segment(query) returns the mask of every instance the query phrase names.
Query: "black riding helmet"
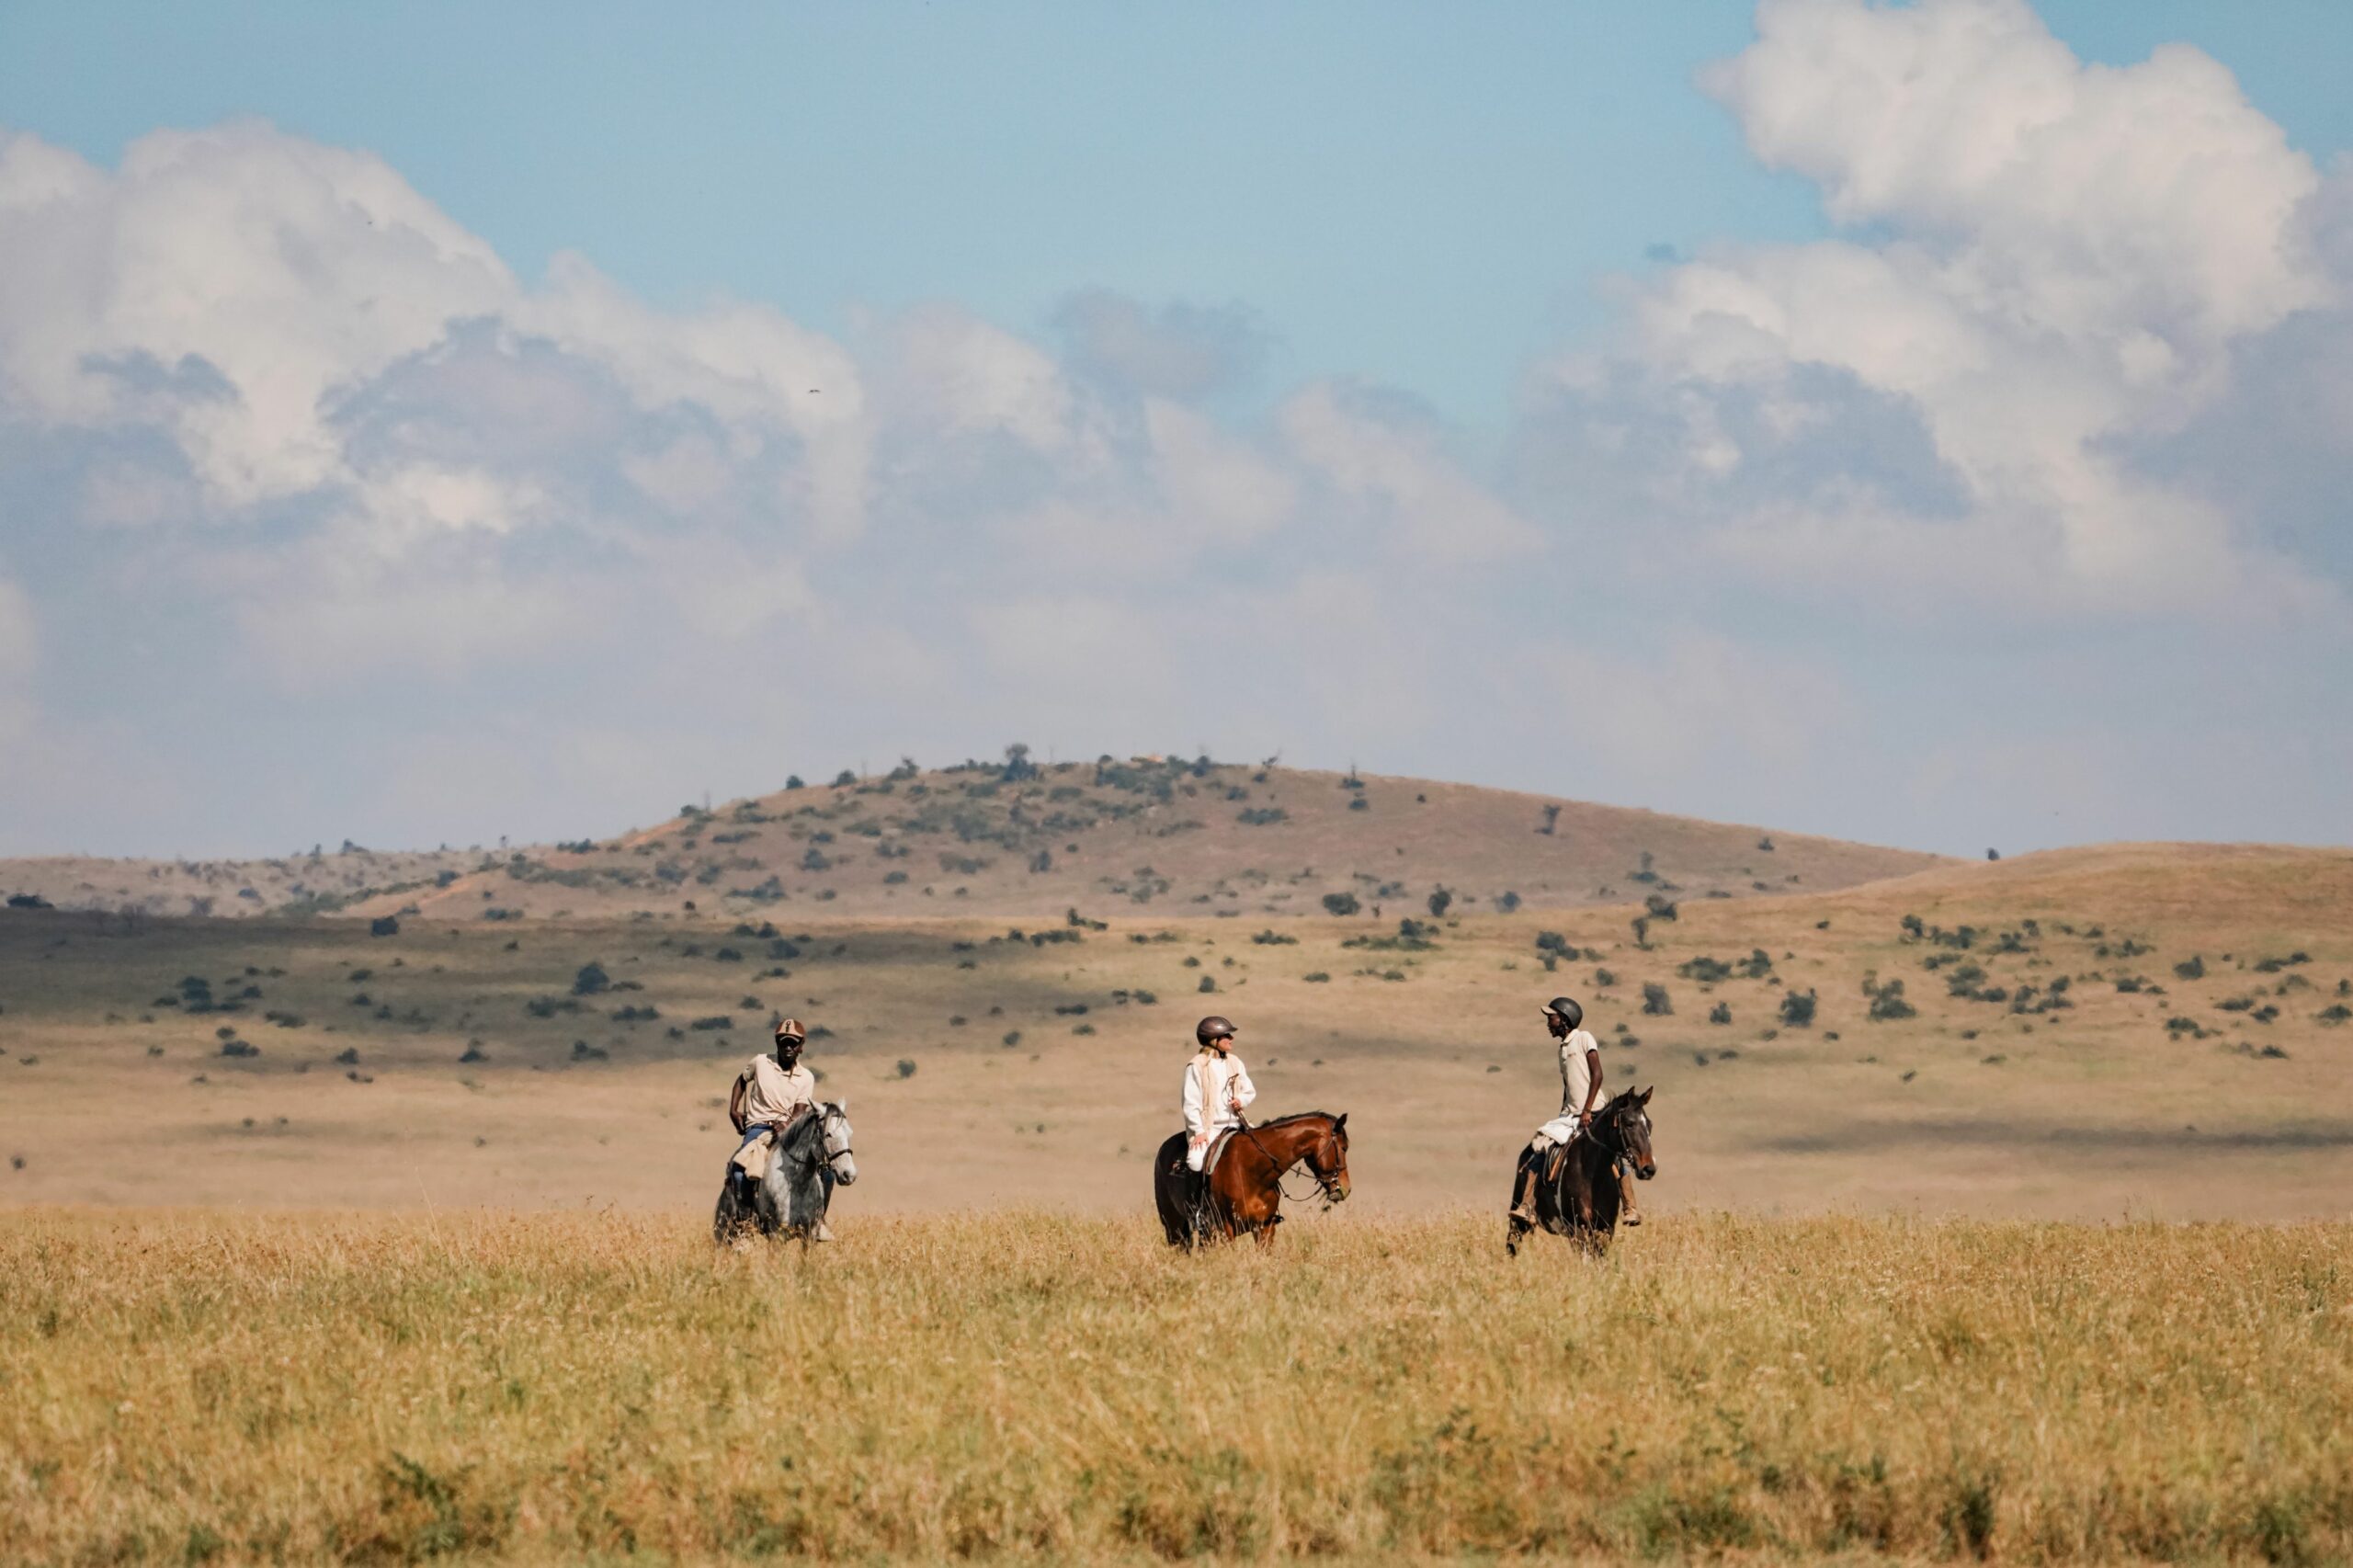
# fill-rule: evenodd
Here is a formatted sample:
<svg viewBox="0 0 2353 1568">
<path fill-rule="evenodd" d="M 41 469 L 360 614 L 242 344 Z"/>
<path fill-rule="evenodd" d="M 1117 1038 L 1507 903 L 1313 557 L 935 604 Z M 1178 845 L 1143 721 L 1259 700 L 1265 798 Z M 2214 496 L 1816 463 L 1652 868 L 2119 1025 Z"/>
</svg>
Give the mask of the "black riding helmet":
<svg viewBox="0 0 2353 1568">
<path fill-rule="evenodd" d="M 1548 1015 L 1556 1016 L 1563 1019 L 1572 1030 L 1582 1027 L 1583 1008 L 1575 999 L 1559 995 L 1544 1006 L 1543 1011 Z"/>
<path fill-rule="evenodd" d="M 1231 1040 L 1236 1033 L 1234 1026 L 1222 1016 L 1210 1016 L 1201 1019 L 1197 1027 L 1197 1040 L 1203 1047 L 1220 1039 Z"/>
</svg>

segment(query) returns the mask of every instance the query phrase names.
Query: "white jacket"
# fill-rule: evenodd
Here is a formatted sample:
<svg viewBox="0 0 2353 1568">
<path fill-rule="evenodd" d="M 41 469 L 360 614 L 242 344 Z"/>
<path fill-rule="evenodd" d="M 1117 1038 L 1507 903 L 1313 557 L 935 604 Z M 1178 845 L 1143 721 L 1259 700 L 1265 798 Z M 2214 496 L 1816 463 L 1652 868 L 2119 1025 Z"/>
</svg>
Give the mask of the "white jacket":
<svg viewBox="0 0 2353 1568">
<path fill-rule="evenodd" d="M 1182 1114 L 1188 1141 L 1188 1165 L 1199 1172 L 1208 1143 L 1218 1131 L 1240 1125 L 1235 1105 L 1245 1108 L 1255 1101 L 1256 1091 L 1243 1062 L 1230 1052 L 1222 1055 L 1203 1049 L 1191 1059 L 1185 1071 L 1181 1101 Z"/>
</svg>

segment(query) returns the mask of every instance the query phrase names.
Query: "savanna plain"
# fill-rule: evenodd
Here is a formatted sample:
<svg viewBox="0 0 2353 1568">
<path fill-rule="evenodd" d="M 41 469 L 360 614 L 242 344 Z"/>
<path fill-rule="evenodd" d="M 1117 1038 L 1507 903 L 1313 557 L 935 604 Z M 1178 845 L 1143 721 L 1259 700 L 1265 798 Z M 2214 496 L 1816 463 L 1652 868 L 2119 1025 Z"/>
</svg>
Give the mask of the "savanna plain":
<svg viewBox="0 0 2353 1568">
<path fill-rule="evenodd" d="M 613 839 L 529 850 L 228 863 L 2 863 L 0 1099 L 0 1560 L 39 1562 L 1298 1557 L 2337 1562 L 2353 1550 L 2353 853 L 2263 846 L 2123 846 L 1972 863 L 1416 781 L 1161 762 L 1029 768 L 1020 760 L 781 791 Z M 1148 1217 L 1149 1152 L 1167 1131 L 1194 1017 L 1233 1016 L 1267 1113 L 1348 1111 L 1355 1197 L 1329 1213 L 1295 1207 L 1274 1246 L 1171 1254 Z M 1512 1153 L 1560 1095 L 1537 1004 L 1563 991 L 1584 1000 L 1614 1088 L 1655 1085 L 1649 1221 L 1595 1260 L 1548 1238 L 1507 1259 L 1501 1214 Z M 716 1251 L 709 1241 L 730 1079 L 782 1013 L 814 1025 L 809 1058 L 856 1123 L 860 1180 L 836 1199 L 835 1245 Z"/>
</svg>

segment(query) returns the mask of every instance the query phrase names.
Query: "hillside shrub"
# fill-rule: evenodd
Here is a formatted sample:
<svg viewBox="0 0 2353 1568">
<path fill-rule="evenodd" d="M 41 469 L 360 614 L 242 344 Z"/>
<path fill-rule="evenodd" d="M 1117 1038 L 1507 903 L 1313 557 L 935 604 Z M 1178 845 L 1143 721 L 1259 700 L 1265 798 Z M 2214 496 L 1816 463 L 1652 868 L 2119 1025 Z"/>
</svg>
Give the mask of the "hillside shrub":
<svg viewBox="0 0 2353 1568">
<path fill-rule="evenodd" d="M 1670 1016 L 1673 1009 L 1668 991 L 1664 985 L 1654 983 L 1645 983 L 1643 987 L 1643 1014 L 1649 1016 Z"/>
<path fill-rule="evenodd" d="M 1916 1009 L 1904 998 L 1904 982 L 1898 978 L 1877 983 L 1867 977 L 1863 983 L 1863 993 L 1870 1000 L 1866 1015 L 1870 1021 L 1895 1021 L 1916 1017 Z"/>
<path fill-rule="evenodd" d="M 1803 992 L 1787 991 L 1781 999 L 1779 1017 L 1782 1026 L 1791 1028 L 1810 1028 L 1813 1024 L 1817 1007 L 1817 998 L 1814 990 L 1809 989 Z"/>
<path fill-rule="evenodd" d="M 1716 1025 L 1728 1025 L 1732 1023 L 1732 1014 L 1728 1003 L 1719 1002 L 1711 1009 L 1709 1015 L 1709 1023 Z"/>
<path fill-rule="evenodd" d="M 1495 897 L 1494 903 L 1498 912 L 1507 915 L 1517 912 L 1522 904 L 1521 896 L 1515 891 L 1508 890 Z"/>
<path fill-rule="evenodd" d="M 610 988 L 610 978 L 600 964 L 592 960 L 578 971 L 572 986 L 572 995 L 582 996 L 602 994 Z"/>
<path fill-rule="evenodd" d="M 2195 981 L 2204 977 L 2207 970 L 2201 955 L 2194 955 L 2189 960 L 2176 963 L 2173 967 L 2173 971 L 2177 978 L 2184 981 Z"/>
<path fill-rule="evenodd" d="M 1321 900 L 1323 906 L 1330 915 L 1339 917 L 1352 916 L 1359 913 L 1361 906 L 1354 892 L 1345 892 L 1325 893 Z"/>
</svg>

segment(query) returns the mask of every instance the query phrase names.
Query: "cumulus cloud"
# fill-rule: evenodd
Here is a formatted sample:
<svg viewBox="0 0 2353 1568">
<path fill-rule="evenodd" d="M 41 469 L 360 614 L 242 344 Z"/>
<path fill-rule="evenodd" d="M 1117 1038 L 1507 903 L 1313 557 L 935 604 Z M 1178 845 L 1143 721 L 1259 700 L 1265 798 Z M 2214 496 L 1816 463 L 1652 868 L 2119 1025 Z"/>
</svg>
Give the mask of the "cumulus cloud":
<svg viewBox="0 0 2353 1568">
<path fill-rule="evenodd" d="M 1238 302 L 1212 307 L 1175 301 L 1157 309 L 1105 290 L 1086 290 L 1068 296 L 1057 309 L 1052 323 L 1063 343 L 1065 358 L 1077 374 L 1120 390 L 1182 402 L 1198 402 L 1247 384 L 1256 374 L 1268 345 L 1268 334 L 1255 313 Z"/>
<path fill-rule="evenodd" d="M 22 588 L 6 577 L 0 577 L 0 745 L 19 742 L 31 729 L 34 713 L 31 694 L 32 675 L 39 650 L 31 600 Z"/>
<path fill-rule="evenodd" d="M 1790 574 L 1913 601 L 2146 613 L 2232 605 L 2263 613 L 2333 604 L 2336 591 L 2221 497 L 2160 483 L 2116 449 L 2230 398 L 2234 349 L 2343 296 L 2310 235 L 2319 176 L 2213 59 L 2183 46 L 2120 69 L 2080 62 L 2020 0 L 1934 0 L 1895 8 L 1836 0 L 1764 0 L 1753 46 L 1704 75 L 1762 162 L 1815 181 L 1829 216 L 1857 233 L 1807 244 L 1723 247 L 1635 287 L 1620 349 L 1559 361 L 1534 379 L 1520 444 L 1533 472 L 1563 446 L 1604 460 L 1622 491 L 1653 495 L 1731 571 Z M 1837 428 L 1860 416 L 1884 433 L 1871 452 L 1834 450 Z"/>
</svg>

